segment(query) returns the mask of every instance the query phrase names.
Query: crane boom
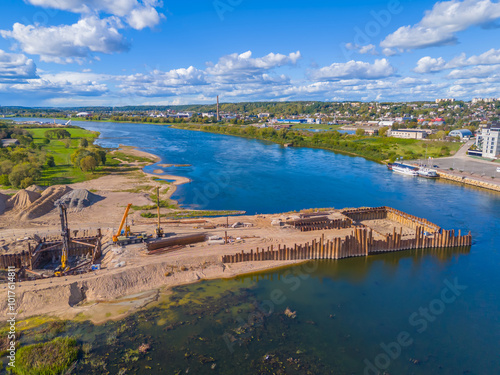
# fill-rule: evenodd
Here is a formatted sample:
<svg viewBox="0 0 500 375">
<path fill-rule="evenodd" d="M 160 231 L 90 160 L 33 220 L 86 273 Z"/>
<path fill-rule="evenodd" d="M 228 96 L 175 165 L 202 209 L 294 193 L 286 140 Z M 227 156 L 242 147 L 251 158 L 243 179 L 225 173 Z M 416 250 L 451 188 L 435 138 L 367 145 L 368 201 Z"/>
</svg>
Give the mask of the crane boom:
<svg viewBox="0 0 500 375">
<path fill-rule="evenodd" d="M 127 207 L 122 218 L 122 220 L 119 227 L 117 232 L 113 237 L 113 241 L 116 242 L 121 233 L 122 230 L 125 223 L 130 209 L 132 205 L 130 202 L 127 206 Z"/>
<path fill-rule="evenodd" d="M 67 211 L 66 206 L 62 203 L 58 203 L 61 223 L 62 246 L 61 259 L 61 266 L 59 271 L 54 274 L 57 276 L 62 276 L 67 269 L 68 269 L 67 265 L 69 249 L 70 233 L 68 226 Z"/>
</svg>

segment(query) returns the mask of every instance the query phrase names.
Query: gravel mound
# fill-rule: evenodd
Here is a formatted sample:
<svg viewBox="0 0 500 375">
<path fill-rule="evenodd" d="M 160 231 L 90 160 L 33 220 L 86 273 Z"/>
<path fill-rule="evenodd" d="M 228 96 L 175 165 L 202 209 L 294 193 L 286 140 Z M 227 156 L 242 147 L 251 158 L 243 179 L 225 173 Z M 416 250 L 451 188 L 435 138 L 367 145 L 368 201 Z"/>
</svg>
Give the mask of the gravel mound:
<svg viewBox="0 0 500 375">
<path fill-rule="evenodd" d="M 32 185 L 25 190 L 29 191 L 41 193 L 45 190 L 45 188 L 38 185 Z"/>
<path fill-rule="evenodd" d="M 69 208 L 84 209 L 82 208 L 88 207 L 104 198 L 92 193 L 85 189 L 77 189 L 69 192 L 59 199 L 56 203 L 60 202 L 65 204 Z"/>
</svg>

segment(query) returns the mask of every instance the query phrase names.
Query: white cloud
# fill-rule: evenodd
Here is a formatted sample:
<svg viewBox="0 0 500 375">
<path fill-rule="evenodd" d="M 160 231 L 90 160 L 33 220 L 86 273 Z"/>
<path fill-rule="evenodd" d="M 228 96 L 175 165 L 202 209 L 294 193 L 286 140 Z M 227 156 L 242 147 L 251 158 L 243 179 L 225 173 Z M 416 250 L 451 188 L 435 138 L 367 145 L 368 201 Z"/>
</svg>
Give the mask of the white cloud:
<svg viewBox="0 0 500 375">
<path fill-rule="evenodd" d="M 388 59 L 378 59 L 372 64 L 353 60 L 346 63 L 334 63 L 329 66 L 314 70 L 310 73 L 312 78 L 319 81 L 329 81 L 343 79 L 375 79 L 393 76 L 397 70 L 389 63 Z"/>
<path fill-rule="evenodd" d="M 121 25 L 120 21 L 115 17 L 111 17 L 104 19 L 100 19 L 95 16 L 89 16 L 72 25 L 46 27 L 42 26 L 25 25 L 18 23 L 14 23 L 12 31 L 0 30 L 0 34 L 5 38 L 11 38 L 17 41 L 24 53 L 40 55 L 42 61 L 61 63 L 70 63 L 89 56 L 95 52 L 107 53 L 122 52 L 128 50 L 128 44 L 118 30 Z"/>
<path fill-rule="evenodd" d="M 233 54 L 221 57 L 217 64 L 207 63 L 207 67 L 204 71 L 193 67 L 163 71 L 156 69 L 144 74 L 137 74 L 126 76 L 118 76 L 116 79 L 122 94 L 131 94 L 144 97 L 167 96 L 200 95 L 211 97 L 223 91 L 227 97 L 236 97 L 240 95 L 250 98 L 259 99 L 259 95 L 264 95 L 274 87 L 283 87 L 289 85 L 290 79 L 282 74 L 276 74 L 275 70 L 282 66 L 295 64 L 300 57 L 300 52 L 292 53 L 288 55 L 271 53 L 265 56 L 253 58 L 251 51 L 240 54 Z"/>
<path fill-rule="evenodd" d="M 496 65 L 484 66 L 478 66 L 467 69 L 456 69 L 451 71 L 446 77 L 450 79 L 476 79 L 480 78 L 484 80 L 491 77 L 496 76 L 498 77 L 498 74 L 500 74 L 500 64 Z M 474 81 L 479 82 L 480 81 Z"/>
<path fill-rule="evenodd" d="M 387 36 L 380 44 L 382 48 L 392 48 L 413 49 L 457 43 L 456 33 L 465 30 L 471 26 L 486 25 L 491 23 L 500 18 L 500 3 L 492 2 L 489 0 L 466 0 L 462 1 L 454 0 L 436 3 L 431 11 L 427 11 L 421 21 L 415 25 L 411 26 L 403 26 L 393 33 Z"/>
<path fill-rule="evenodd" d="M 142 96 L 175 95 L 179 89 L 194 88 L 195 86 L 207 84 L 205 77 L 206 75 L 204 71 L 200 71 L 192 66 L 186 69 L 182 68 L 178 69 L 174 69 L 166 72 L 159 70 L 154 70 L 147 74 L 137 74 L 126 76 L 119 76 L 115 77 L 119 84 L 122 93 L 131 93 Z"/>
<path fill-rule="evenodd" d="M 376 46 L 372 44 L 361 46 L 357 44 L 350 43 L 346 43 L 344 47 L 348 50 L 354 50 L 361 54 L 366 54 L 377 55 L 378 53 L 376 49 Z"/>
<path fill-rule="evenodd" d="M 151 27 L 160 23 L 161 17 L 155 8 L 151 7 L 140 7 L 142 8 L 133 9 L 127 17 L 127 21 L 130 26 L 135 29 L 140 30 L 145 29 L 143 28 Z"/>
<path fill-rule="evenodd" d="M 241 54 L 236 53 L 221 57 L 216 65 L 209 63 L 206 71 L 212 78 L 212 82 L 227 83 L 235 83 L 261 81 L 267 82 L 275 80 L 282 80 L 285 76 L 272 76 L 268 74 L 272 69 L 287 65 L 294 65 L 301 57 L 300 51 L 287 55 L 271 53 L 265 56 L 257 58 L 252 58 L 252 52 L 248 51 Z"/>
<path fill-rule="evenodd" d="M 101 96 L 109 92 L 108 86 L 103 82 L 108 76 L 76 72 L 61 72 L 56 74 L 41 74 L 39 78 L 31 79 L 24 83 L 19 83 L 3 86 L 0 91 L 6 91 L 14 94 L 27 95 L 32 101 L 34 97 L 49 98 L 57 97 L 66 98 L 67 102 L 69 97 L 72 99 L 77 96 Z"/>
<path fill-rule="evenodd" d="M 36 66 L 32 59 L 28 59 L 24 54 L 13 54 L 0 50 L 0 83 L 24 81 L 24 80 L 29 79 L 37 78 Z"/>
<path fill-rule="evenodd" d="M 370 45 L 363 46 L 359 49 L 359 53 L 362 54 L 369 54 L 376 55 L 378 54 L 376 50 L 376 47 L 372 44 L 368 44 Z"/>
<path fill-rule="evenodd" d="M 437 72 L 449 69 L 453 69 L 462 67 L 486 65 L 491 65 L 500 64 L 500 50 L 492 49 L 482 54 L 473 56 L 467 58 L 465 52 L 458 56 L 447 62 L 442 57 L 436 58 L 432 58 L 429 56 L 424 57 L 419 60 L 414 71 L 418 73 L 430 73 Z"/>
<path fill-rule="evenodd" d="M 389 57 L 392 56 L 396 55 L 397 53 L 396 51 L 390 48 L 384 48 L 382 51 L 382 52 L 384 55 Z"/>
<path fill-rule="evenodd" d="M 140 1 L 134 0 L 26 0 L 33 5 L 72 12 L 87 16 L 97 14 L 101 12 L 124 18 L 128 23 L 132 27 L 139 30 L 148 27 L 153 27 L 160 23 L 162 17 L 158 12 L 156 8 L 163 6 L 162 1 L 152 0 L 144 0 Z"/>
</svg>

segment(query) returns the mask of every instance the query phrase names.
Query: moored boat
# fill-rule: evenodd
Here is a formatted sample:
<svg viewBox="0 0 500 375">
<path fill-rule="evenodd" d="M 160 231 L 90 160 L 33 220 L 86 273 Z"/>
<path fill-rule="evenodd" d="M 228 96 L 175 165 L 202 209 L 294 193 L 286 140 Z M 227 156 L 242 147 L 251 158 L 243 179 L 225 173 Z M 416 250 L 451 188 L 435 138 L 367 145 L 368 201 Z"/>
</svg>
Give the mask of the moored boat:
<svg viewBox="0 0 500 375">
<path fill-rule="evenodd" d="M 394 163 L 393 162 L 391 171 L 398 173 L 411 176 L 418 176 L 418 172 L 417 172 L 416 168 L 404 164 L 398 163 Z"/>
<path fill-rule="evenodd" d="M 436 171 L 436 170 L 431 169 L 427 168 L 422 168 L 417 171 L 418 175 L 418 176 L 426 178 L 437 178 L 439 177 Z"/>
</svg>

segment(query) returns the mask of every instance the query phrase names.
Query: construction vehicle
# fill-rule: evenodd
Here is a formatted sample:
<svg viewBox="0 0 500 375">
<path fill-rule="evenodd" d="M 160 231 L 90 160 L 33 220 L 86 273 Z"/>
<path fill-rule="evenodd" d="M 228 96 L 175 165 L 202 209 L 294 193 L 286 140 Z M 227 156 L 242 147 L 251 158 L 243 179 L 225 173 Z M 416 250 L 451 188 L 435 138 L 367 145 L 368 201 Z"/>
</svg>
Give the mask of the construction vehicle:
<svg viewBox="0 0 500 375">
<path fill-rule="evenodd" d="M 159 192 L 160 194 L 160 189 L 161 188 L 157 187 L 157 219 L 156 237 L 158 238 L 162 238 L 164 235 L 163 229 L 161 228 L 160 215 L 160 197 Z"/>
<path fill-rule="evenodd" d="M 56 269 L 55 276 L 62 276 L 69 268 L 67 263 L 68 261 L 69 244 L 70 238 L 70 231 L 68 226 L 67 213 L 67 207 L 62 203 L 58 203 L 61 222 L 62 247 L 61 258 L 61 265 Z"/>
<path fill-rule="evenodd" d="M 125 245 L 134 243 L 138 243 L 146 241 L 150 236 L 145 233 L 135 234 L 132 233 L 127 221 L 128 215 L 132 205 L 133 204 L 129 203 L 126 208 L 119 227 L 116 233 L 112 238 L 113 242 L 118 245 Z"/>
</svg>

